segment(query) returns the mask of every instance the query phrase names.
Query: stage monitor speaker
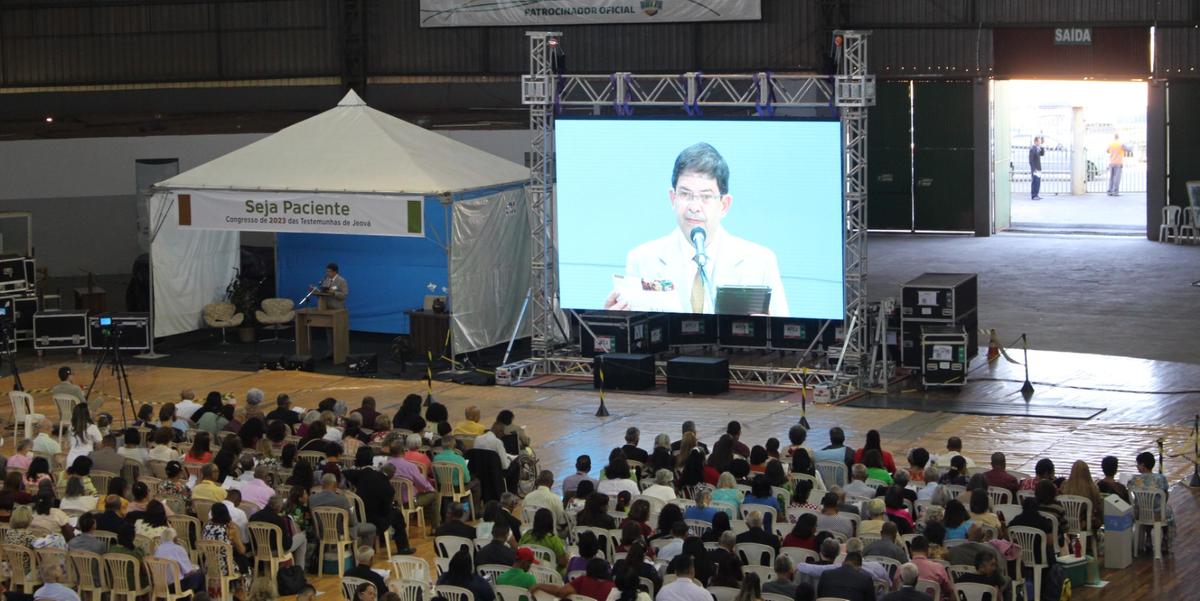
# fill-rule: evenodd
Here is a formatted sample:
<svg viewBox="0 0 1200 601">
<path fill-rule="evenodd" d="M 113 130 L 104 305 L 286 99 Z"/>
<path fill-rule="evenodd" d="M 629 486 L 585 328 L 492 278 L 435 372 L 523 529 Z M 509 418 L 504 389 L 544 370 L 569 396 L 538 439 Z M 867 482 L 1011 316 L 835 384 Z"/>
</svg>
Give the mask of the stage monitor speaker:
<svg viewBox="0 0 1200 601">
<path fill-rule="evenodd" d="M 655 363 L 653 354 L 606 353 L 593 357 L 593 380 L 595 389 L 601 387 L 600 373 L 603 369 L 603 385 L 606 390 L 620 389 L 627 390 L 640 390 L 653 389 L 655 385 Z"/>
<path fill-rule="evenodd" d="M 285 369 L 284 365 L 286 360 L 286 356 L 281 356 L 274 358 L 264 357 L 260 356 L 258 362 L 259 366 L 259 370 L 264 370 L 277 371 Z"/>
<path fill-rule="evenodd" d="M 363 354 L 361 355 L 351 355 L 347 358 L 346 369 L 347 375 L 357 375 L 374 374 L 378 373 L 378 354 Z"/>
<path fill-rule="evenodd" d="M 728 358 L 694 357 L 689 356 L 670 359 L 667 363 L 667 391 L 673 393 L 689 393 L 711 395 L 723 393 L 729 391 L 729 367 Z"/>
<path fill-rule="evenodd" d="M 284 369 L 289 370 L 294 370 L 310 372 L 314 372 L 314 362 L 311 355 L 289 355 L 284 358 L 283 363 Z"/>
</svg>

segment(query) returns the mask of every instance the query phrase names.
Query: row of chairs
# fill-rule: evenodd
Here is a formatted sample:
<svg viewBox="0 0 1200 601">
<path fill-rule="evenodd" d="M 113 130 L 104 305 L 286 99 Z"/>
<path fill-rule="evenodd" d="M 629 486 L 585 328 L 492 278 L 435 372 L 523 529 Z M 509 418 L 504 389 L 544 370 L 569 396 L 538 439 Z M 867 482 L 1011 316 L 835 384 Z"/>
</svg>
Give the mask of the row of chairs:
<svg viewBox="0 0 1200 601">
<path fill-rule="evenodd" d="M 1200 243 L 1200 207 L 1194 206 L 1188 206 L 1184 207 L 1172 205 L 1162 207 L 1162 215 L 1158 238 L 1160 242 L 1173 242 L 1177 244 L 1186 241 Z"/>
<path fill-rule="evenodd" d="M 45 548 L 34 551 L 24 546 L 7 544 L 0 546 L 11 569 L 11 588 L 31 595 L 42 583 L 39 575 L 39 566 L 44 563 L 56 563 L 61 565 L 68 584 L 78 592 L 84 601 L 102 601 L 102 596 L 106 594 L 113 600 L 137 601 L 141 597 L 174 601 L 192 596 L 190 591 L 184 591 L 180 583 L 181 574 L 172 561 L 148 556 L 140 561 L 132 555 L 120 553 L 106 553 L 102 555 L 84 551 L 68 551 L 61 549 Z M 228 543 L 202 539 L 196 543 L 200 565 L 204 568 L 209 585 L 221 591 L 221 601 L 232 600 L 232 583 L 238 578 L 232 551 Z"/>
</svg>

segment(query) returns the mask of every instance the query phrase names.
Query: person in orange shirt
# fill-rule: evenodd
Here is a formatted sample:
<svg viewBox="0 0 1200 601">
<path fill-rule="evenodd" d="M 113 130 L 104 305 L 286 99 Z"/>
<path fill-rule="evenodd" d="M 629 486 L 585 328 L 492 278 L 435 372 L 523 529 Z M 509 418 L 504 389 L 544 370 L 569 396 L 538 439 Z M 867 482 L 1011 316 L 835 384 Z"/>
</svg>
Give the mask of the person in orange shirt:
<svg viewBox="0 0 1200 601">
<path fill-rule="evenodd" d="M 1109 159 L 1110 178 L 1108 192 L 1108 196 L 1119 196 L 1119 189 L 1126 147 L 1120 140 L 1118 133 L 1114 133 L 1114 139 L 1107 148 Z"/>
</svg>

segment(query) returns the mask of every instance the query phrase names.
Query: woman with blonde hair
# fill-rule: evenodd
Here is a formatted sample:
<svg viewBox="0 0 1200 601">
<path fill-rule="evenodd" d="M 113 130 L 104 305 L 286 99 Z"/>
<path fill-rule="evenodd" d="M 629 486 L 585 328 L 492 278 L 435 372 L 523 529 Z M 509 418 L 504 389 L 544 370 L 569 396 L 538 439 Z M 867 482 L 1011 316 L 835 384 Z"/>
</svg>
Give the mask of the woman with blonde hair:
<svg viewBox="0 0 1200 601">
<path fill-rule="evenodd" d="M 1089 467 L 1085 461 L 1077 460 L 1073 464 L 1067 480 L 1063 482 L 1059 489 L 1061 495 L 1073 495 L 1086 498 L 1091 501 L 1092 509 L 1090 516 L 1078 516 L 1090 520 L 1091 528 L 1093 532 L 1097 531 L 1103 523 L 1103 502 L 1099 489 L 1091 475 Z"/>
<path fill-rule="evenodd" d="M 751 572 L 743 575 L 742 581 L 740 589 L 735 598 L 735 601 L 761 601 L 762 597 L 760 579 L 756 573 Z"/>
<path fill-rule="evenodd" d="M 712 502 L 724 503 L 733 506 L 735 516 L 740 515 L 740 506 L 742 502 L 743 496 L 742 492 L 736 487 L 736 480 L 732 473 L 728 472 L 724 472 L 718 478 L 716 488 L 711 494 L 710 498 Z"/>
<path fill-rule="evenodd" d="M 695 432 L 688 431 L 683 434 L 680 444 L 679 451 L 676 457 L 676 467 L 682 467 L 691 454 L 693 450 L 697 448 L 698 440 Z"/>
</svg>

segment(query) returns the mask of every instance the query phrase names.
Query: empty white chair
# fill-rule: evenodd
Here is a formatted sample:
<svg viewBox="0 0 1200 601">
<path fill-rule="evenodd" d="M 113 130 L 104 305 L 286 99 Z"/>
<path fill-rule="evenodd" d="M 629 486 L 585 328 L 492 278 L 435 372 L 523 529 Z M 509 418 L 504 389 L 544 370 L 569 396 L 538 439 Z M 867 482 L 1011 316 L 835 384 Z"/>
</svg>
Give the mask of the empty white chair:
<svg viewBox="0 0 1200 601">
<path fill-rule="evenodd" d="M 1173 237 L 1177 243 L 1180 237 L 1181 217 L 1182 207 L 1178 206 L 1168 205 L 1162 208 L 1158 242 L 1169 242 Z"/>
<path fill-rule="evenodd" d="M 19 437 L 18 426 L 25 426 L 25 438 L 33 438 L 31 427 L 32 423 L 42 420 L 44 416 L 40 414 L 34 413 L 34 401 L 33 396 L 25 392 L 13 390 L 9 392 L 10 399 L 13 410 L 13 416 L 14 438 Z"/>
</svg>

